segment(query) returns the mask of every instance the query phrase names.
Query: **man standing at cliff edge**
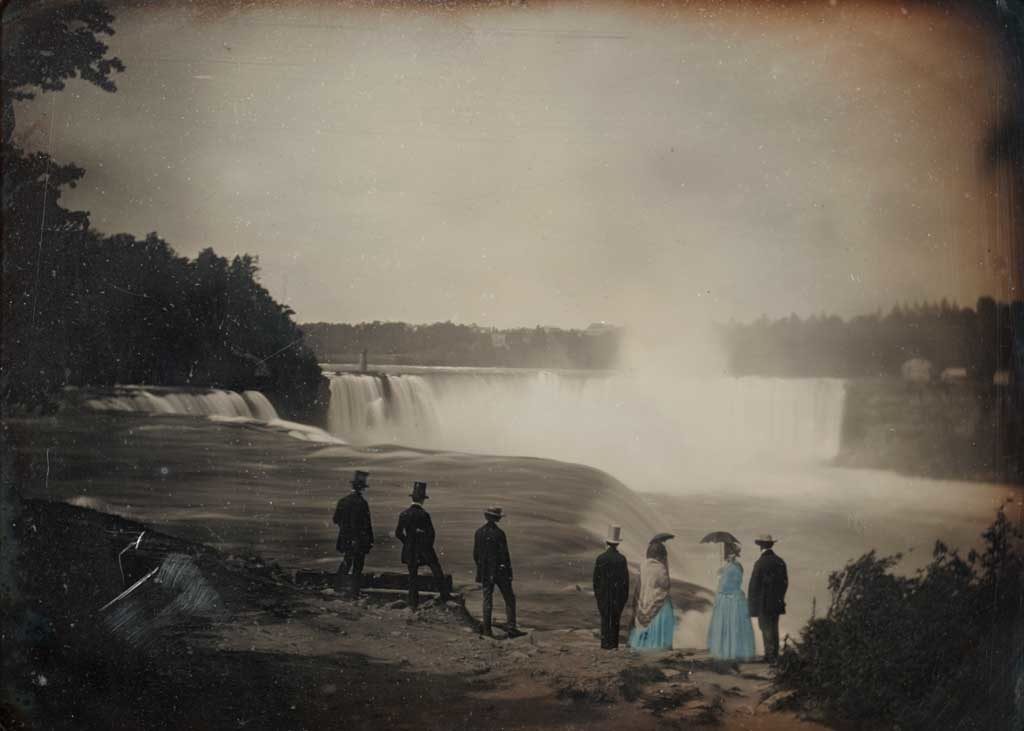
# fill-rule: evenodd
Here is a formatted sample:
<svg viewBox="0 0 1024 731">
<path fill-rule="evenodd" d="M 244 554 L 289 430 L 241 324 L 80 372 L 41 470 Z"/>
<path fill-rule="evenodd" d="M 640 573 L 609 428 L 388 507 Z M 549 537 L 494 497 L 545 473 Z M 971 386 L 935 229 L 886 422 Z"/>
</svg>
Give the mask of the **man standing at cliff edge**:
<svg viewBox="0 0 1024 731">
<path fill-rule="evenodd" d="M 338 526 L 339 532 L 336 547 L 343 556 L 337 575 L 339 581 L 351 571 L 352 576 L 351 597 L 358 598 L 360 592 L 365 556 L 372 549 L 374 542 L 370 511 L 368 504 L 362 493 L 368 486 L 368 471 L 356 470 L 351 482 L 352 492 L 338 501 L 332 521 Z"/>
<path fill-rule="evenodd" d="M 785 613 L 785 595 L 788 588 L 788 577 L 786 563 L 772 551 L 775 541 L 771 535 L 762 535 L 754 542 L 763 549 L 761 556 L 754 565 L 748 588 L 748 602 L 751 617 L 756 617 L 763 638 L 765 662 L 773 663 L 778 659 L 779 647 L 779 616 Z"/>
</svg>

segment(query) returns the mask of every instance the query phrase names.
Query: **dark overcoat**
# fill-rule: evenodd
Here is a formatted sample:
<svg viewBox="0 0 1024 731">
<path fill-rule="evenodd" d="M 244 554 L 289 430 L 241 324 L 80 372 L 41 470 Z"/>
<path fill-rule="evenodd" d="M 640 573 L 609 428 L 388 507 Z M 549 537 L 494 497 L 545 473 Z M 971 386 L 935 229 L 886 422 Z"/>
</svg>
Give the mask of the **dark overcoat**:
<svg viewBox="0 0 1024 731">
<path fill-rule="evenodd" d="M 365 554 L 369 552 L 374 543 L 374 539 L 369 506 L 361 492 L 355 490 L 338 501 L 333 518 L 333 522 L 338 525 L 339 531 L 337 543 L 337 550 L 343 554 L 352 551 Z"/>
<path fill-rule="evenodd" d="M 475 535 L 473 555 L 477 570 L 476 577 L 476 582 L 493 581 L 512 580 L 512 567 L 505 532 L 494 523 L 490 521 L 476 531 Z"/>
<path fill-rule="evenodd" d="M 400 514 L 395 533 L 396 538 L 402 542 L 401 561 L 411 568 L 438 563 L 438 558 L 434 549 L 435 533 L 429 513 L 420 504 L 413 504 Z"/>
<path fill-rule="evenodd" d="M 786 563 L 769 549 L 764 551 L 753 567 L 748 588 L 748 604 L 750 617 L 765 617 L 785 614 L 785 595 L 788 588 L 788 577 Z"/>
<path fill-rule="evenodd" d="M 629 594 L 629 572 L 626 558 L 615 548 L 609 547 L 606 551 L 599 555 L 595 563 L 593 578 L 593 586 L 595 597 L 601 614 L 610 614 L 621 613 L 628 600 Z"/>
</svg>

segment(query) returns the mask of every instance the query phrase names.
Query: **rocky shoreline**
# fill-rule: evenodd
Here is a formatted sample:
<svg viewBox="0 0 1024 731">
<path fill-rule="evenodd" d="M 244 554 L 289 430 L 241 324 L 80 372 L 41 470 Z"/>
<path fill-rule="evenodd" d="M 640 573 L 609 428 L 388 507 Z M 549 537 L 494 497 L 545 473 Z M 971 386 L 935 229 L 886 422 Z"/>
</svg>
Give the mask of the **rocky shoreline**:
<svg viewBox="0 0 1024 731">
<path fill-rule="evenodd" d="M 209 547 L 171 537 L 124 518 L 56 502 L 29 500 L 19 504 L 14 523 L 19 550 L 14 566 L 17 591 L 11 612 L 5 612 L 5 637 L 17 639 L 5 652 L 4 675 L 13 693 L 4 700 L 5 728 L 324 728 L 344 723 L 346 728 L 480 728 L 484 718 L 490 728 L 688 728 L 696 724 L 726 728 L 821 728 L 786 709 L 786 695 L 774 694 L 763 664 L 718 664 L 695 649 L 648 654 L 601 651 L 594 628 L 531 631 L 512 641 L 479 637 L 460 604 L 428 605 L 414 614 L 399 601 L 345 600 L 332 591 L 293 586 L 287 573 L 254 557 L 226 556 Z M 168 553 L 185 558 L 216 597 L 216 609 L 186 602 L 165 585 L 162 589 L 163 615 L 174 614 L 141 644 L 114 628 L 100 608 L 121 589 L 117 552 L 143 530 Z"/>
</svg>

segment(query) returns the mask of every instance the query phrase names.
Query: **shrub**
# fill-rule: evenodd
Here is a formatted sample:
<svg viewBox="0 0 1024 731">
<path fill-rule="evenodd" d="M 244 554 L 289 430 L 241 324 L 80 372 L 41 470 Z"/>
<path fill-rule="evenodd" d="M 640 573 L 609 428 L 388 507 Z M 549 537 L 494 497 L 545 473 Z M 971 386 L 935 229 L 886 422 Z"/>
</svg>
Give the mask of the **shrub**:
<svg viewBox="0 0 1024 731">
<path fill-rule="evenodd" d="M 826 616 L 809 620 L 797 642 L 783 650 L 776 682 L 797 691 L 802 699 L 817 703 L 830 713 L 847 719 L 885 721 L 906 729 L 1021 729 L 1024 716 L 1019 693 L 1024 684 L 1024 554 L 1021 529 L 1010 524 L 1001 510 L 992 526 L 983 534 L 984 548 L 980 554 L 972 551 L 965 557 L 938 541 L 930 564 L 911 578 L 892 574 L 901 556 L 878 557 L 872 550 L 829 577 L 831 600 Z"/>
</svg>

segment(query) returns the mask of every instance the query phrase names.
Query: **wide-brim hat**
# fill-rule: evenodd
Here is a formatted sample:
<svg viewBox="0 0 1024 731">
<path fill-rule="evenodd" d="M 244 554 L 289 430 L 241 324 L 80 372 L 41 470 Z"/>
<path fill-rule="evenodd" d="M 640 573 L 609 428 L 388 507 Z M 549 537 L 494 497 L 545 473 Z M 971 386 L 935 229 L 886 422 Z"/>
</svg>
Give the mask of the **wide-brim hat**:
<svg viewBox="0 0 1024 731">
<path fill-rule="evenodd" d="M 412 491 L 409 496 L 414 500 L 425 500 L 430 498 L 426 493 L 428 483 L 420 481 L 414 481 Z"/>
<path fill-rule="evenodd" d="M 369 475 L 368 471 L 356 470 L 351 481 L 351 485 L 355 487 L 368 487 L 367 479 Z"/>
<path fill-rule="evenodd" d="M 776 541 L 771 534 L 762 534 L 755 539 L 755 544 L 759 546 L 770 546 L 777 542 Z"/>
<path fill-rule="evenodd" d="M 484 515 L 488 517 L 492 517 L 499 520 L 503 517 L 503 509 L 499 506 L 491 506 L 484 509 Z"/>
<path fill-rule="evenodd" d="M 605 542 L 611 544 L 617 544 L 621 543 L 621 527 L 617 525 L 609 525 L 608 532 Z"/>
</svg>

